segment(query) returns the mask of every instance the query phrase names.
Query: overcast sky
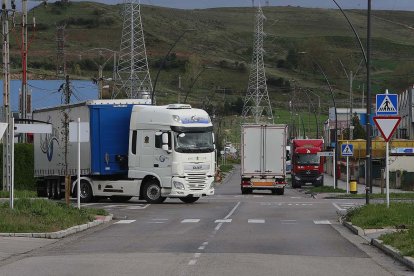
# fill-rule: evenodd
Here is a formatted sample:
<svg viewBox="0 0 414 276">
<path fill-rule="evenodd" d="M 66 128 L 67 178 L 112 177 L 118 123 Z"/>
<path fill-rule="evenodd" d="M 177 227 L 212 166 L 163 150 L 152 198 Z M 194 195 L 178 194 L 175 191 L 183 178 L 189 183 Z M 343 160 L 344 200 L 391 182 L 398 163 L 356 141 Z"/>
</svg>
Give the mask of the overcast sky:
<svg viewBox="0 0 414 276">
<path fill-rule="evenodd" d="M 198 9 L 218 7 L 248 7 L 252 6 L 252 0 L 141 0 L 141 4 L 146 4 L 176 8 L 187 9 Z M 306 7 L 335 8 L 336 7 L 332 0 L 269 0 L 270 6 L 286 6 L 288 5 Z M 372 0 L 372 5 L 373 9 L 400 10 L 407 10 L 414 11 L 414 0 Z M 367 0 L 337 0 L 341 7 L 345 9 L 353 8 L 360 9 L 367 9 Z M 118 4 L 123 2 L 123 0 L 89 0 L 91 1 L 109 4 Z M 29 0 L 29 6 L 32 7 L 38 4 L 39 0 L 31 1 Z M 264 6 L 267 0 L 261 0 L 262 7 Z M 259 5 L 259 0 L 255 0 L 255 5 Z M 48 2 L 55 2 L 52 0 L 48 0 Z M 20 4 L 21 0 L 15 3 Z M 79 0 L 70 0 L 74 2 Z"/>
</svg>

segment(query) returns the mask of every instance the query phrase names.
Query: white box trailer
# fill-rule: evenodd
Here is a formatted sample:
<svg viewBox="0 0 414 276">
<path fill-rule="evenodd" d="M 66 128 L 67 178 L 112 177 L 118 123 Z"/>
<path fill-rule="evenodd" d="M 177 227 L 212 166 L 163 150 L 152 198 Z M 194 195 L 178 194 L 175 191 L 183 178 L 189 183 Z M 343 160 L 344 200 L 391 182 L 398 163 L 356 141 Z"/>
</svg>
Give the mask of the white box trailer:
<svg viewBox="0 0 414 276">
<path fill-rule="evenodd" d="M 242 194 L 246 194 L 250 193 L 254 190 L 270 190 L 275 194 L 283 195 L 286 184 L 286 154 L 287 132 L 287 125 L 242 125 L 241 136 L 241 188 Z"/>
</svg>

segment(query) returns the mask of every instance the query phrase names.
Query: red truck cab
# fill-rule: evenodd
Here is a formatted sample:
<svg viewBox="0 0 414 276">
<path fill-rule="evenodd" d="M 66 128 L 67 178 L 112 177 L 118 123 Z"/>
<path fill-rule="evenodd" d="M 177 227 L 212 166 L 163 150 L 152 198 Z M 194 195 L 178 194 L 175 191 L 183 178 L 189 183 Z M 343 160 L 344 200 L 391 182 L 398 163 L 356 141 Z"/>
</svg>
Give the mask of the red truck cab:
<svg viewBox="0 0 414 276">
<path fill-rule="evenodd" d="M 323 139 L 293 139 L 291 146 L 291 156 L 292 173 L 291 171 L 292 179 L 292 188 L 301 188 L 301 186 L 310 183 L 315 186 L 323 186 L 324 179 L 323 174 L 323 165 L 322 158 L 316 154 L 323 150 Z"/>
</svg>

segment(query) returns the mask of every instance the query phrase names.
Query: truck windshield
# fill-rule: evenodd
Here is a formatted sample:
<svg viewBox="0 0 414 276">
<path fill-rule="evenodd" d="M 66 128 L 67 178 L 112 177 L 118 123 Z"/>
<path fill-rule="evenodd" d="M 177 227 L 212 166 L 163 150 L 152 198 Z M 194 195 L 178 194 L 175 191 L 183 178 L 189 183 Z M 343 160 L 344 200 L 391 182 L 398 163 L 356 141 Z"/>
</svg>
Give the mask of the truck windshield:
<svg viewBox="0 0 414 276">
<path fill-rule="evenodd" d="M 315 154 L 298 154 L 297 157 L 297 164 L 302 165 L 319 165 L 320 159 L 320 157 Z"/>
<path fill-rule="evenodd" d="M 186 132 L 184 133 L 175 133 L 174 137 L 175 143 L 175 151 L 183 153 L 209 153 L 214 151 L 214 147 L 213 143 L 212 132 Z"/>
</svg>

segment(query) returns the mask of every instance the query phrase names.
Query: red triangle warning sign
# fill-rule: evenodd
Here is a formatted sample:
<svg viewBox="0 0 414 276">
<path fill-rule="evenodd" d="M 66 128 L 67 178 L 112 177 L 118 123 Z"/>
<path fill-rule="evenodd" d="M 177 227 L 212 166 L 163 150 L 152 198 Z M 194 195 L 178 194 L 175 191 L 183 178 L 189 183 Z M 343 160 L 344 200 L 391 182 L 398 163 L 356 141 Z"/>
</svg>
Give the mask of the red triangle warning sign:
<svg viewBox="0 0 414 276">
<path fill-rule="evenodd" d="M 398 126 L 401 120 L 401 116 L 374 116 L 373 119 L 382 136 L 387 143 L 390 140 Z"/>
</svg>

